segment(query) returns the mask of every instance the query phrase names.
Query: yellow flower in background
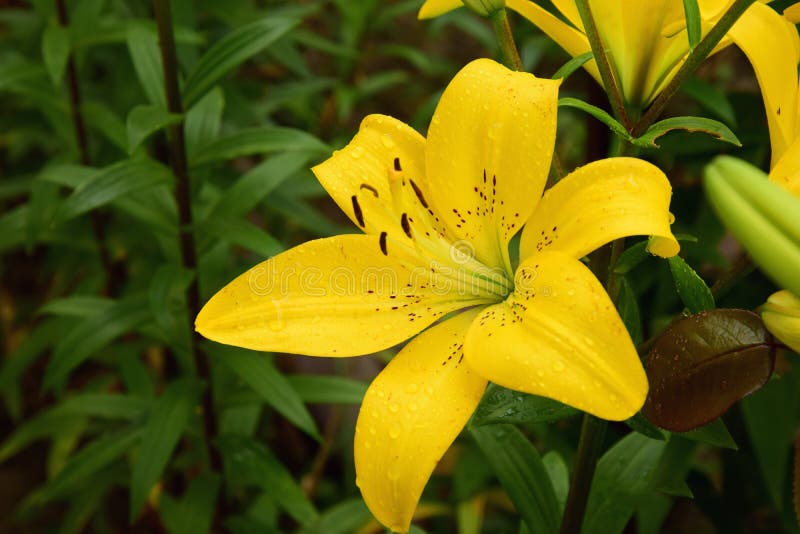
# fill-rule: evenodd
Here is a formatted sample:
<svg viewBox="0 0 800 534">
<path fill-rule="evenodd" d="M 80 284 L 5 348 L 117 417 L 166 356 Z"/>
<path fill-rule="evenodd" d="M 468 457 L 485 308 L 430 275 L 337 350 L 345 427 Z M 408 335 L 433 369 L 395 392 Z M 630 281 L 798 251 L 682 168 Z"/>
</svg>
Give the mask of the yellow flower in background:
<svg viewBox="0 0 800 534">
<path fill-rule="evenodd" d="M 612 68 L 621 88 L 625 102 L 634 106 L 646 107 L 670 81 L 690 51 L 682 0 L 591 0 L 590 4 L 600 36 L 606 48 Z M 573 57 L 590 51 L 590 46 L 574 0 L 551 0 L 562 18 L 556 16 L 530 0 L 506 0 L 506 6 L 531 21 Z M 778 24 L 779 15 L 763 4 L 756 2 L 742 16 L 716 50 L 723 48 L 733 40 L 740 45 L 758 46 L 775 38 L 772 28 L 763 24 Z M 701 18 L 701 34 L 705 35 L 721 17 L 733 0 L 698 0 Z M 461 0 L 427 0 L 420 10 L 419 18 L 433 18 L 463 5 Z M 598 82 L 602 83 L 595 61 L 590 61 L 583 66 Z M 772 61 L 779 62 L 787 59 L 776 56 Z M 775 28 L 779 33 L 785 29 Z"/>
<path fill-rule="evenodd" d="M 761 308 L 761 314 L 765 324 L 771 333 L 796 352 L 800 354 L 800 299 L 788 290 L 783 290 L 773 294 Z"/>
<path fill-rule="evenodd" d="M 647 392 L 647 381 L 634 347 L 608 294 L 580 258 L 611 240 L 627 235 L 651 235 L 651 252 L 666 257 L 678 253 L 678 245 L 670 231 L 670 185 L 658 168 L 638 159 L 620 158 L 597 161 L 575 171 L 542 195 L 554 148 L 558 83 L 510 70 L 486 58 L 469 63 L 448 85 L 434 113 L 426 139 L 404 123 L 387 116 L 369 115 L 350 144 L 312 170 L 331 196 L 365 235 L 344 235 L 307 242 L 258 265 L 223 288 L 207 303 L 196 320 L 197 330 L 210 339 L 257 350 L 325 356 L 353 356 L 374 353 L 414 337 L 370 384 L 356 424 L 355 459 L 358 487 L 374 516 L 392 530 L 407 531 L 419 497 L 434 467 L 474 411 L 489 380 L 520 391 L 551 397 L 606 419 L 619 420 L 630 417 L 641 407 Z M 514 270 L 508 244 L 527 220 L 521 240 L 519 265 Z"/>
</svg>

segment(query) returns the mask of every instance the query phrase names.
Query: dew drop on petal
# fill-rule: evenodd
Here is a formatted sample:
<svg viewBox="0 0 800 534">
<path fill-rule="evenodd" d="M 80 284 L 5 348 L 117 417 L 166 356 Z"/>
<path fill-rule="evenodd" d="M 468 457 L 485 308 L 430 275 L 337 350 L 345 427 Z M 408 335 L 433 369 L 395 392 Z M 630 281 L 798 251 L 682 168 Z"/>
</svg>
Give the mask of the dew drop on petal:
<svg viewBox="0 0 800 534">
<path fill-rule="evenodd" d="M 392 413 L 396 413 L 399 412 L 400 406 L 398 403 L 394 402 L 390 404 L 389 409 Z"/>
<path fill-rule="evenodd" d="M 397 439 L 401 433 L 401 429 L 399 425 L 394 425 L 390 428 L 389 433 L 389 437 L 392 439 Z"/>
<path fill-rule="evenodd" d="M 407 393 L 411 394 L 415 394 L 419 391 L 419 387 L 416 383 L 411 383 L 407 385 L 405 389 Z"/>
</svg>

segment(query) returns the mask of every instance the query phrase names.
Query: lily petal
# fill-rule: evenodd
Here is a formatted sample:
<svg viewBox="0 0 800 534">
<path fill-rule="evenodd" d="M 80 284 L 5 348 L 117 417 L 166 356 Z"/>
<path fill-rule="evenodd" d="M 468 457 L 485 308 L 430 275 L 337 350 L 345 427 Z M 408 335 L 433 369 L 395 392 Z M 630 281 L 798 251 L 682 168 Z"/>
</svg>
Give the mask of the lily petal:
<svg viewBox="0 0 800 534">
<path fill-rule="evenodd" d="M 670 231 L 671 216 L 669 210 L 671 187 L 665 175 L 654 165 L 635 158 L 611 158 L 590 163 L 575 170 L 547 191 L 523 230 L 520 248 L 520 257 L 525 259 L 545 250 L 559 251 L 578 259 L 604 244 L 621 237 L 636 235 L 654 236 L 649 245 L 650 252 L 663 257 L 671 257 L 678 253 L 679 245 Z"/>
<path fill-rule="evenodd" d="M 768 300 L 761 308 L 761 315 L 768 330 L 780 340 L 796 352 L 800 353 L 800 299 L 788 290 L 782 290 L 771 295 Z"/>
<path fill-rule="evenodd" d="M 747 56 L 753 67 L 760 86 L 766 110 L 772 149 L 772 165 L 779 160 L 796 137 L 795 133 L 798 126 L 798 99 L 797 66 L 800 61 L 800 38 L 794 25 L 781 16 L 770 7 L 759 1 L 750 6 L 730 30 L 728 34 L 732 39 Z"/>
<path fill-rule="evenodd" d="M 355 431 L 355 461 L 358 485 L 369 508 L 379 521 L 394 531 L 407 532 L 420 495 L 437 462 L 458 435 L 478 404 L 488 382 L 469 368 L 462 360 L 463 338 L 469 326 L 477 315 L 478 311 L 467 311 L 447 320 L 422 333 L 408 344 L 388 365 L 371 384 L 362 403 Z"/>
<path fill-rule="evenodd" d="M 798 137 L 786 151 L 769 173 L 770 180 L 785 188 L 793 195 L 800 198 L 800 137 Z"/>
<path fill-rule="evenodd" d="M 427 0 L 421 7 L 418 13 L 418 19 L 428 19 L 437 17 L 464 5 L 461 0 Z"/>
<path fill-rule="evenodd" d="M 378 236 L 343 235 L 304 243 L 252 268 L 221 289 L 202 309 L 196 320 L 196 329 L 207 338 L 222 343 L 258 350 L 324 356 L 351 356 L 371 353 L 391 347 L 411 337 L 445 314 L 487 300 L 435 285 L 427 266 L 414 267 L 384 254 L 382 248 L 386 246 Z"/>
<path fill-rule="evenodd" d="M 425 139 L 415 130 L 399 120 L 383 115 L 369 115 L 362 121 L 359 131 L 347 146 L 334 153 L 332 157 L 311 169 L 330 195 L 354 223 L 369 233 L 379 234 L 382 230 L 402 236 L 399 216 L 395 216 L 390 180 L 397 166 L 401 168 L 404 176 L 414 180 L 423 189 L 425 185 Z"/>
<path fill-rule="evenodd" d="M 473 324 L 466 337 L 465 356 L 467 363 L 477 372 L 491 381 L 512 389 L 555 399 L 605 419 L 622 420 L 632 416 L 643 404 L 648 389 L 647 380 L 635 348 L 614 306 L 601 284 L 581 262 L 560 252 L 545 252 L 522 263 L 517 271 L 515 292 L 505 302 L 487 308 Z"/>
<path fill-rule="evenodd" d="M 507 244 L 529 215 L 544 186 L 551 161 L 555 135 L 558 81 L 539 79 L 528 73 L 514 72 L 488 59 L 479 59 L 467 65 L 453 79 L 443 94 L 432 119 L 426 146 L 426 167 L 433 209 L 446 224 L 455 238 L 471 243 L 478 260 L 490 267 L 504 266 L 510 270 Z"/>
</svg>

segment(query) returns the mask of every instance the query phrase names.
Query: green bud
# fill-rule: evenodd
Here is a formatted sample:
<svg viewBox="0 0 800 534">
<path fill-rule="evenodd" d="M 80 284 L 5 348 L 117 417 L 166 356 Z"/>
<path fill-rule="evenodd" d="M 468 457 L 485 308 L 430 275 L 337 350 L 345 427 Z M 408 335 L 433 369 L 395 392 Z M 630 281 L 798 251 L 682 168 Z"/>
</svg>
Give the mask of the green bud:
<svg viewBox="0 0 800 534">
<path fill-rule="evenodd" d="M 484 17 L 491 17 L 496 12 L 505 8 L 506 0 L 462 0 L 464 4 L 471 10 L 477 14 Z"/>
<path fill-rule="evenodd" d="M 800 298 L 785 289 L 771 295 L 768 300 L 761 308 L 762 319 L 770 332 L 794 351 L 800 353 Z"/>
<path fill-rule="evenodd" d="M 706 167 L 704 184 L 707 196 L 713 208 L 728 228 L 751 255 L 756 264 L 780 286 L 800 296 L 800 199 L 794 197 L 787 191 L 769 180 L 763 171 L 744 161 L 728 156 L 719 156 Z"/>
</svg>

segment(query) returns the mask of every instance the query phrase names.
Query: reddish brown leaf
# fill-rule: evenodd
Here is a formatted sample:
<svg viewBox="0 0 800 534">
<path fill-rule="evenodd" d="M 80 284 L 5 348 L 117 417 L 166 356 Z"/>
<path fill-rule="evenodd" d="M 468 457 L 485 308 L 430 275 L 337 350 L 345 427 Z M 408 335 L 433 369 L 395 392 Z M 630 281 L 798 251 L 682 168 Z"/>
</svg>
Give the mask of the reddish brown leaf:
<svg viewBox="0 0 800 534">
<path fill-rule="evenodd" d="M 685 432 L 706 424 L 722 415 L 733 403 L 763 386 L 771 375 L 774 364 L 774 351 L 769 341 L 768 334 L 759 316 L 749 311 L 729 309 L 718 309 L 694 315 L 673 323 L 656 341 L 644 362 L 650 385 L 650 391 L 642 412 L 654 424 L 672 431 Z"/>
</svg>

